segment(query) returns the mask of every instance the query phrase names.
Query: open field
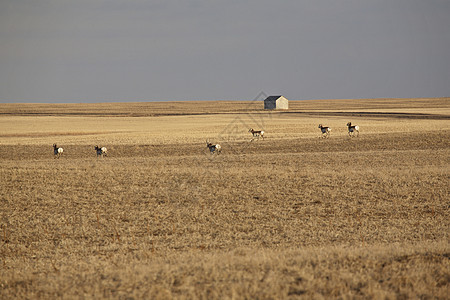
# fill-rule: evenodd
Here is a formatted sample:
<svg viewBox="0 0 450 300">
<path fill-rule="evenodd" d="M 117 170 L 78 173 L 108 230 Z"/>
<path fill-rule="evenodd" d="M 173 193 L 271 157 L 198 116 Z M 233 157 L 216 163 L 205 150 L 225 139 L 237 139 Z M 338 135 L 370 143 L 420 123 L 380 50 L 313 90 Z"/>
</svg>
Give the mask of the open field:
<svg viewBox="0 0 450 300">
<path fill-rule="evenodd" d="M 450 159 L 450 98 L 435 99 L 397 99 L 292 101 L 288 112 L 264 112 L 260 102 L 196 102 L 41 105 L 37 104 L 0 104 L 0 298 L 109 298 L 140 299 L 200 298 L 204 299 L 367 298 L 448 298 L 450 290 L 450 204 L 449 197 Z M 249 127 L 266 130 L 266 139 L 250 142 Z M 205 139 L 222 144 L 223 154 L 210 156 Z M 361 127 L 360 137 L 349 138 L 345 124 L 349 121 Z M 330 139 L 320 139 L 319 122 L 333 128 Z M 96 144 L 108 147 L 108 157 L 97 159 L 94 149 Z M 53 157 L 53 142 L 65 149 L 60 160 Z"/>
</svg>

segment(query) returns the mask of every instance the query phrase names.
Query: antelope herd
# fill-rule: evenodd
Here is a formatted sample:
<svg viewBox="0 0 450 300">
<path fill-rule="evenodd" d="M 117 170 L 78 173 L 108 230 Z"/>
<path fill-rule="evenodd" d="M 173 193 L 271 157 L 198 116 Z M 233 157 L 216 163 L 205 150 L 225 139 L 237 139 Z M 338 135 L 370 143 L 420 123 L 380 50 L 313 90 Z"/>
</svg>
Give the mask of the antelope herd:
<svg viewBox="0 0 450 300">
<path fill-rule="evenodd" d="M 57 144 L 53 144 L 54 154 L 54 158 L 60 158 L 64 151 L 63 148 L 57 146 Z M 107 156 L 107 148 L 105 147 L 101 147 L 95 146 L 94 149 L 95 151 L 96 149 L 97 157 L 99 156 L 104 157 L 102 156 Z"/>
<path fill-rule="evenodd" d="M 206 145 L 209 150 L 211 155 L 215 154 L 219 155 L 222 151 L 222 147 L 218 144 L 213 144 L 206 139 Z M 347 123 L 348 135 L 351 137 L 359 136 L 359 125 L 354 125 L 350 122 Z M 249 141 L 252 142 L 255 138 L 259 139 L 262 138 L 264 141 L 264 130 L 255 130 L 251 127 L 248 132 L 252 134 L 252 139 Z M 322 134 L 321 135 L 322 138 L 329 138 L 331 131 L 331 127 L 325 126 L 319 124 L 318 128 L 320 128 Z M 107 152 L 108 152 L 106 147 L 99 147 L 98 145 L 94 147 L 97 155 L 97 159 L 100 155 L 102 157 L 107 156 Z M 54 158 L 60 158 L 63 152 L 64 152 L 63 148 L 57 146 L 57 144 L 53 144 L 54 154 Z"/>
</svg>

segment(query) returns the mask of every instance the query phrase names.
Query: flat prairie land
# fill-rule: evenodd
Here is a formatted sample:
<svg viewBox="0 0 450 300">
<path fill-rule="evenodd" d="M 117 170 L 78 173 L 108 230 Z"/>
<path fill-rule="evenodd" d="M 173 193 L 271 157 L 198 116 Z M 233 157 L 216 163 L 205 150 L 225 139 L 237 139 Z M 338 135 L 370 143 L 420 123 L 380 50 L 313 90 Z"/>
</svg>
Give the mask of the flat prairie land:
<svg viewBox="0 0 450 300">
<path fill-rule="evenodd" d="M 450 166 L 450 98 L 427 99 L 384 99 L 291 101 L 288 111 L 263 111 L 261 102 L 230 101 L 78 104 L 0 104 L 0 299 L 104 298 L 137 299 L 246 299 L 375 298 L 399 299 L 419 298 L 448 299 L 450 290 L 450 205 L 449 188 Z M 222 154 L 210 155 L 205 140 L 222 145 Z M 346 125 L 349 121 L 360 126 L 359 137 L 349 137 Z M 265 139 L 252 139 L 249 128 L 265 130 Z M 96 158 L 95 145 L 108 147 L 108 156 Z M 330 138 L 322 138 L 318 124 L 332 127 Z M 57 160 L 51 146 L 55 143 L 65 150 Z"/>
</svg>

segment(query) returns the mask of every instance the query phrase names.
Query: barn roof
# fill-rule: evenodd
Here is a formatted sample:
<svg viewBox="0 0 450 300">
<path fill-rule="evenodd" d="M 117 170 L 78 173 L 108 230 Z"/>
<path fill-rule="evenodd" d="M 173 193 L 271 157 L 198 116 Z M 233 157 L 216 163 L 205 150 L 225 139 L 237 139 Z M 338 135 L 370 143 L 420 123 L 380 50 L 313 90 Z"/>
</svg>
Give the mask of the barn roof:
<svg viewBox="0 0 450 300">
<path fill-rule="evenodd" d="M 275 101 L 281 97 L 283 96 L 280 95 L 278 96 L 271 96 L 267 97 L 264 101 Z"/>
</svg>

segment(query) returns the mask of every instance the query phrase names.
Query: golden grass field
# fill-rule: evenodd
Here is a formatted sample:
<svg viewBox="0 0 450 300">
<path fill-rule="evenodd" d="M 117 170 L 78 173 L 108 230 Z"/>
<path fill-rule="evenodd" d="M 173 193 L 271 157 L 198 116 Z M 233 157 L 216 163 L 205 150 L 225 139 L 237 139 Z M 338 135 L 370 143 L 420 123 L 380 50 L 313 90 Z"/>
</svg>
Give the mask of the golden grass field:
<svg viewBox="0 0 450 300">
<path fill-rule="evenodd" d="M 261 102 L 184 102 L 73 104 L 0 104 L 0 299 L 102 299 L 264 299 L 327 298 L 448 299 L 450 292 L 450 212 L 449 189 L 450 165 L 450 98 L 428 99 L 391 99 L 290 101 L 289 111 L 263 111 Z M 266 139 L 250 142 L 249 127 L 266 130 Z M 223 145 L 221 155 L 209 155 L 205 139 Z M 361 126 L 360 137 L 349 138 L 346 125 L 348 121 Z M 332 128 L 330 139 L 320 138 L 319 122 Z M 108 147 L 108 157 L 96 158 L 95 145 Z M 65 149 L 62 157 L 55 160 L 52 146 L 54 142 Z"/>
</svg>

